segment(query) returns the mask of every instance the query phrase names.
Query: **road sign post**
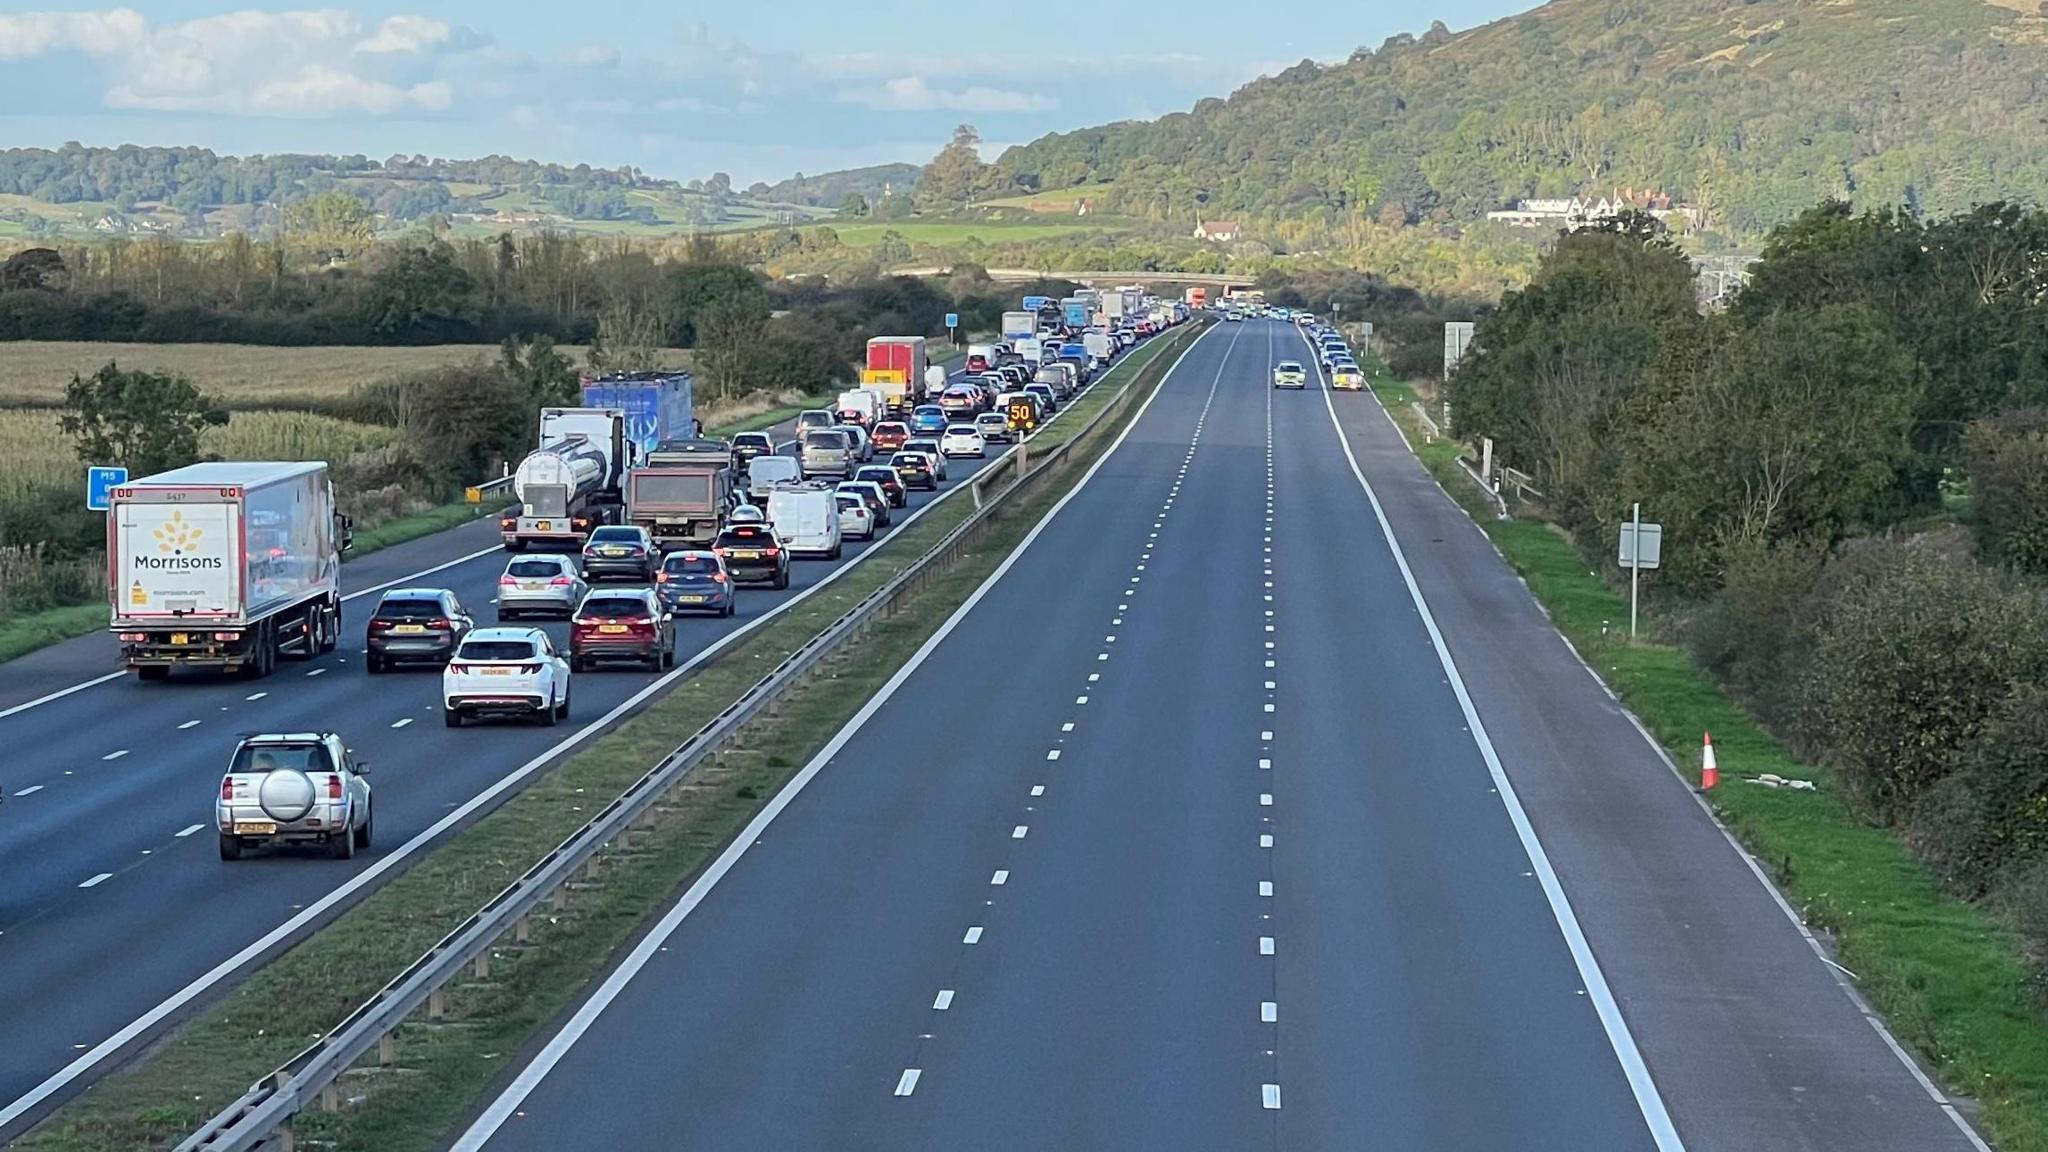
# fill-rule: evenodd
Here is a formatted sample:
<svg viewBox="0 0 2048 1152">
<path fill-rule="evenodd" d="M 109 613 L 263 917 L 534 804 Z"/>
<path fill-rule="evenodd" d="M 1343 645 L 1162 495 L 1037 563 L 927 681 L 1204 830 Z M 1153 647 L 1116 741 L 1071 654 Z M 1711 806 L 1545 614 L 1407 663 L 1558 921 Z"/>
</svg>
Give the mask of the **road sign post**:
<svg viewBox="0 0 2048 1152">
<path fill-rule="evenodd" d="M 947 312 L 944 318 L 945 325 L 948 329 L 949 344 L 957 347 L 957 339 L 955 333 L 959 318 L 957 313 Z"/>
<path fill-rule="evenodd" d="M 1622 528 L 1619 553 L 1619 563 L 1631 571 L 1630 638 L 1635 639 L 1637 634 L 1640 570 L 1659 568 L 1661 557 L 1661 524 L 1642 522 L 1640 515 L 1640 502 L 1632 506 L 1631 520 Z"/>
<path fill-rule="evenodd" d="M 106 511 L 110 508 L 110 498 L 112 489 L 126 483 L 129 473 L 126 467 L 88 467 L 86 495 L 86 505 L 89 510 Z"/>
</svg>

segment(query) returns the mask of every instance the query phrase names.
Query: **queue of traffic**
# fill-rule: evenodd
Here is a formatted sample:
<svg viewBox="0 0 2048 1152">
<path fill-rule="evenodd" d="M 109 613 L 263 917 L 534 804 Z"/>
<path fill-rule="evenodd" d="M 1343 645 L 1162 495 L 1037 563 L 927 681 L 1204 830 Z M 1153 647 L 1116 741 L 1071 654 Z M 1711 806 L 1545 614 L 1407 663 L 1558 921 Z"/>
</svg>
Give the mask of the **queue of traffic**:
<svg viewBox="0 0 2048 1152">
<path fill-rule="evenodd" d="M 539 443 L 511 476 L 520 503 L 502 513 L 499 526 L 507 560 L 485 616 L 447 587 L 402 587 L 383 591 L 364 628 L 364 671 L 378 677 L 411 665 L 439 672 L 438 703 L 448 728 L 504 719 L 553 726 L 571 719 L 575 677 L 614 668 L 659 673 L 674 667 L 684 616 L 735 616 L 742 584 L 787 590 L 793 561 L 841 558 L 845 540 L 874 540 L 909 503 L 912 490 L 937 491 L 950 480 L 949 460 L 986 457 L 990 443 L 1016 442 L 1058 411 L 1116 356 L 1187 312 L 1177 304 L 1158 318 L 1072 330 L 1053 321 L 1021 350 L 1011 340 L 970 351 L 970 371 L 953 379 L 924 362 L 923 338 L 877 338 L 860 386 L 841 394 L 833 408 L 801 412 L 791 439 L 780 444 L 770 432 L 739 433 L 730 442 L 701 436 L 684 373 L 649 373 L 584 381 L 585 407 L 542 410 Z M 324 465 L 225 464 L 199 475 L 142 480 L 124 494 L 140 536 L 122 555 L 113 597 L 140 620 L 161 602 L 185 612 L 182 588 L 204 580 L 159 575 L 213 549 L 232 556 L 259 530 L 306 546 L 265 548 L 262 571 L 230 569 L 223 595 L 243 596 L 279 634 L 247 649 L 310 656 L 338 645 L 338 563 L 351 526 L 335 513 Z M 371 846 L 374 821 L 368 769 L 333 732 L 258 734 L 239 741 L 215 805 L 220 857 L 231 861 L 262 847 L 314 843 L 339 859 Z M 274 657 L 236 659 L 224 625 L 189 625 L 178 618 L 175 635 L 123 637 L 124 643 L 262 676 Z M 228 511 L 189 519 L 194 491 Z M 134 661 L 144 679 L 165 679 L 170 662 Z M 271 505 L 307 507 L 303 524 L 271 513 Z M 913 373 L 928 366 L 936 373 L 913 403 Z M 541 617 L 568 622 L 563 640 L 535 623 Z M 149 575 L 129 590 L 118 578 L 129 573 Z"/>
</svg>

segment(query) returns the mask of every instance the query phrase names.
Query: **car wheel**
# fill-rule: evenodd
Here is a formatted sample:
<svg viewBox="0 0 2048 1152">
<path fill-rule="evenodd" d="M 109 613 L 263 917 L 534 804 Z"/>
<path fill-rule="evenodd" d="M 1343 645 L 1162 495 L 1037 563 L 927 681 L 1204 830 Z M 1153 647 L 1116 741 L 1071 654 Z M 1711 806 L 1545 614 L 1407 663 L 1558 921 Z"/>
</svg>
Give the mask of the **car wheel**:
<svg viewBox="0 0 2048 1152">
<path fill-rule="evenodd" d="M 459 728 L 463 726 L 464 720 L 462 713 L 457 709 L 449 708 L 444 711 L 444 725 L 449 728 Z"/>
<path fill-rule="evenodd" d="M 569 719 L 571 698 L 569 690 L 565 689 L 562 699 L 556 710 L 556 718 L 564 722 Z"/>
<path fill-rule="evenodd" d="M 774 583 L 774 587 L 779 590 L 785 590 L 789 588 L 790 584 L 790 577 L 787 568 L 783 568 L 778 574 Z"/>
<path fill-rule="evenodd" d="M 365 666 L 367 673 L 372 675 L 383 674 L 387 669 L 387 663 L 382 656 L 375 654 L 367 654 Z"/>
<path fill-rule="evenodd" d="M 361 827 L 355 830 L 355 848 L 366 850 L 372 846 L 374 819 L 374 806 L 366 806 L 365 819 Z"/>
<path fill-rule="evenodd" d="M 545 727 L 552 727 L 557 723 L 560 711 L 558 706 L 551 702 L 537 711 L 536 715 L 539 725 Z"/>
<path fill-rule="evenodd" d="M 589 666 L 581 657 L 572 656 L 570 662 L 570 667 L 572 674 L 586 672 Z"/>
<path fill-rule="evenodd" d="M 241 859 L 244 851 L 244 845 L 238 837 L 223 833 L 219 837 L 219 856 L 222 861 L 235 861 Z"/>
<path fill-rule="evenodd" d="M 828 559 L 837 561 L 842 558 L 843 552 L 843 544 L 836 542 L 828 555 Z"/>
<path fill-rule="evenodd" d="M 729 598 L 724 610 L 723 615 L 729 618 L 736 615 L 736 602 Z"/>
<path fill-rule="evenodd" d="M 495 613 L 495 622 L 501 626 L 516 618 L 517 613 L 500 607 Z"/>
<path fill-rule="evenodd" d="M 327 842 L 327 846 L 330 857 L 339 860 L 353 859 L 355 845 L 355 838 L 353 832 L 347 829 L 329 835 Z"/>
</svg>

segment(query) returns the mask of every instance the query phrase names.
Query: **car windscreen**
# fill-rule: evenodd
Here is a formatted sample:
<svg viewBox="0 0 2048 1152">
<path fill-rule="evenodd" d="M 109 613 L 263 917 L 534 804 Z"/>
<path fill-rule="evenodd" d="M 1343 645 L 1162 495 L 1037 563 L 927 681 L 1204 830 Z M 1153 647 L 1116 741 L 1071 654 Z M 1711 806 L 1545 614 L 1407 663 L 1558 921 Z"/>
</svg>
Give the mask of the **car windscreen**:
<svg viewBox="0 0 2048 1152">
<path fill-rule="evenodd" d="M 615 543 L 638 543 L 640 539 L 638 529 L 632 527 L 616 526 L 608 526 L 595 529 L 589 538 L 594 542 Z"/>
<path fill-rule="evenodd" d="M 650 616 L 651 612 L 645 600 L 639 597 L 612 596 L 608 597 L 593 597 L 586 600 L 577 612 L 579 617 L 609 619 L 644 619 Z"/>
<path fill-rule="evenodd" d="M 876 436 L 899 436 L 908 434 L 908 428 L 901 422 L 886 422 L 877 425 L 874 431 Z"/>
<path fill-rule="evenodd" d="M 847 510 L 859 509 L 864 511 L 866 506 L 861 497 L 848 493 L 840 493 L 835 496 L 835 502 L 840 509 Z"/>
<path fill-rule="evenodd" d="M 666 558 L 663 565 L 663 571 L 673 574 L 714 574 L 718 569 L 718 563 L 714 557 L 698 554 L 674 553 Z"/>
<path fill-rule="evenodd" d="M 1290 361 L 1284 361 L 1278 364 L 1278 370 L 1284 372 L 1303 372 L 1302 366 L 1298 363 Z"/>
<path fill-rule="evenodd" d="M 972 425 L 958 424 L 947 427 L 947 434 L 961 436 L 978 435 L 976 427 Z"/>
<path fill-rule="evenodd" d="M 771 438 L 765 433 L 740 433 L 735 436 L 733 442 L 735 446 L 768 447 L 772 444 Z"/>
<path fill-rule="evenodd" d="M 508 566 L 507 574 L 517 578 L 551 578 L 562 573 L 559 562 L 543 559 L 525 559 L 514 561 Z"/>
<path fill-rule="evenodd" d="M 839 433 L 827 431 L 817 431 L 807 435 L 803 444 L 806 449 L 843 450 L 846 446 L 845 438 Z"/>
<path fill-rule="evenodd" d="M 537 658 L 535 647 L 531 642 L 523 640 L 471 640 L 465 642 L 457 652 L 457 660 L 462 661 L 487 662 L 532 660 Z"/>
<path fill-rule="evenodd" d="M 422 598 L 387 598 L 378 605 L 375 615 L 379 618 L 395 619 L 436 618 L 444 615 L 442 605 L 437 600 Z"/>
<path fill-rule="evenodd" d="M 712 498 L 712 477 L 703 473 L 643 473 L 633 476 L 632 498 L 639 503 L 649 505 L 709 506 Z"/>
<path fill-rule="evenodd" d="M 867 481 L 872 481 L 885 483 L 894 479 L 893 469 L 882 467 L 863 467 L 856 472 L 856 479 Z"/>
<path fill-rule="evenodd" d="M 895 454 L 891 460 L 891 465 L 897 467 L 923 467 L 927 465 L 926 459 L 921 453 L 904 452 Z"/>
<path fill-rule="evenodd" d="M 773 537 L 767 528 L 755 525 L 740 525 L 728 529 L 720 535 L 719 540 L 723 544 L 747 547 L 764 545 L 772 541 Z"/>
<path fill-rule="evenodd" d="M 291 770 L 305 772 L 330 772 L 335 770 L 330 756 L 324 744 L 266 744 L 252 747 L 244 746 L 237 749 L 230 772 L 238 774 L 263 773 L 282 770 Z"/>
</svg>

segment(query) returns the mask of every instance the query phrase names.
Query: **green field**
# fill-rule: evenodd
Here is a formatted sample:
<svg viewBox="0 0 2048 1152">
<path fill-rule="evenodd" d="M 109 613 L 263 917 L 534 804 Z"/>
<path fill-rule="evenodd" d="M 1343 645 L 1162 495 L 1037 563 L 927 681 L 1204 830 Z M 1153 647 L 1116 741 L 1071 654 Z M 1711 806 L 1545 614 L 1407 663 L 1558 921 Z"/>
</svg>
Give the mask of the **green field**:
<svg viewBox="0 0 2048 1152">
<path fill-rule="evenodd" d="M 0 341 L 0 408 L 61 406 L 65 387 L 73 373 L 89 374 L 111 361 L 125 369 L 170 372 L 188 377 L 202 390 L 222 398 L 233 409 L 301 407 L 338 398 L 353 387 L 411 373 L 482 359 L 494 361 L 501 355 L 496 345 L 440 345 L 409 347 L 310 346 L 301 347 L 213 344 L 159 344 L 51 341 Z M 668 349 L 668 361 L 676 367 L 689 367 L 688 350 Z M 564 345 L 564 352 L 580 365 L 585 348 Z"/>
<path fill-rule="evenodd" d="M 1020 209 L 1036 213 L 1073 213 L 1081 199 L 1100 200 L 1113 188 L 1111 184 L 1090 184 L 1013 196 L 980 202 L 982 207 Z"/>
</svg>

